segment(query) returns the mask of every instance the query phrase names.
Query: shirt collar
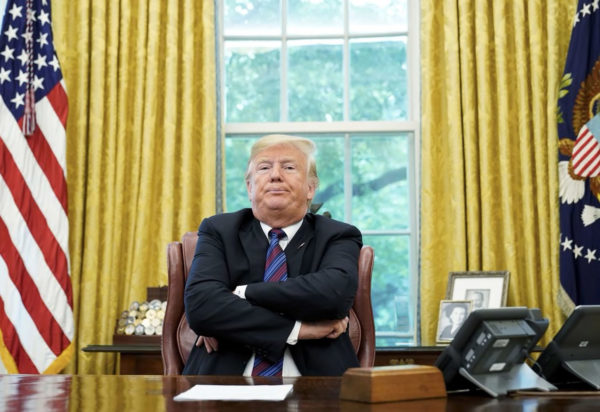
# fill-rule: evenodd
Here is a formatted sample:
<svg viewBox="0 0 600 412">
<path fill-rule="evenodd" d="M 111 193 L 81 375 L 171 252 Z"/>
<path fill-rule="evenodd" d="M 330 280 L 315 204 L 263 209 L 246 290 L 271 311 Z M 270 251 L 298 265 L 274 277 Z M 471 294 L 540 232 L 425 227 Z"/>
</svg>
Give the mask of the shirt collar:
<svg viewBox="0 0 600 412">
<path fill-rule="evenodd" d="M 280 228 L 285 232 L 286 236 L 280 240 L 280 246 L 284 249 L 294 236 L 297 232 L 302 224 L 303 220 L 302 218 L 301 220 L 293 224 L 286 227 Z M 267 239 L 269 238 L 268 234 L 272 227 L 262 222 L 260 222 L 261 227 Z"/>
</svg>

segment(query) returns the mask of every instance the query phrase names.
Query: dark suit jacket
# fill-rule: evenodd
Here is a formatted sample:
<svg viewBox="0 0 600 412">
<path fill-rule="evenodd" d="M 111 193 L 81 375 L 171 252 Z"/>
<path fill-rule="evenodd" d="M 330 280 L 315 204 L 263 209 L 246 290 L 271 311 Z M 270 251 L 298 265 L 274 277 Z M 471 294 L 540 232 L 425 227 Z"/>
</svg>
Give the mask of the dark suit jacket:
<svg viewBox="0 0 600 412">
<path fill-rule="evenodd" d="M 237 212 L 217 215 L 203 220 L 199 229 L 197 246 L 184 293 L 185 312 L 190 326 L 197 334 L 218 338 L 219 350 L 208 355 L 204 347 L 194 347 L 183 370 L 183 374 L 218 374 L 241 375 L 253 352 L 274 361 L 283 357 L 287 339 L 296 320 L 305 321 L 344 318 L 352 305 L 357 286 L 357 264 L 362 241 L 360 232 L 353 226 L 318 215 L 307 214 L 300 228 L 285 249 L 289 279 L 285 282 L 263 282 L 266 255 L 268 240 L 249 208 Z M 301 375 L 341 375 L 347 368 L 358 366 L 357 358 L 347 333 L 336 339 L 300 340 L 289 348 Z M 242 299 L 232 293 L 236 286 L 248 284 L 245 294 L 247 299 Z"/>
</svg>

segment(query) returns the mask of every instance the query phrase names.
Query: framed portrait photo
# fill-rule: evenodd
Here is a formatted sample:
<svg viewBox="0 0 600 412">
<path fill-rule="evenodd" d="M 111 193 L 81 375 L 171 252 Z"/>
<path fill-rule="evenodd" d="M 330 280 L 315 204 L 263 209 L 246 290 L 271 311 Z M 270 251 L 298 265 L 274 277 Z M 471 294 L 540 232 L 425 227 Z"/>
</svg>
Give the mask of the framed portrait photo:
<svg viewBox="0 0 600 412">
<path fill-rule="evenodd" d="M 467 272 L 450 272 L 447 289 L 446 299 L 451 300 L 468 300 L 472 302 L 474 310 L 482 308 L 497 308 L 506 306 L 509 277 L 509 271 L 469 271 Z"/>
<path fill-rule="evenodd" d="M 441 344 L 451 342 L 454 337 L 468 316 L 472 309 L 472 301 L 468 300 L 441 300 L 440 305 L 436 337 L 436 341 Z"/>
</svg>

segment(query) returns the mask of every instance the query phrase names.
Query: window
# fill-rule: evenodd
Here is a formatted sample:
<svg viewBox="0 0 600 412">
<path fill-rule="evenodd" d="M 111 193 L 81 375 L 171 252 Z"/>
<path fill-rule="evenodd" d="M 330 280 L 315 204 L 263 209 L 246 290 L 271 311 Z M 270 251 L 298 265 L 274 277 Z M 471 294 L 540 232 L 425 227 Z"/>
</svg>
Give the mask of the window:
<svg viewBox="0 0 600 412">
<path fill-rule="evenodd" d="M 417 215 L 419 105 L 418 74 L 417 4 L 410 0 L 219 0 L 217 4 L 220 54 L 221 110 L 224 119 L 225 137 L 226 210 L 232 211 L 249 206 L 245 190 L 244 175 L 249 148 L 259 136 L 271 133 L 297 134 L 313 139 L 317 146 L 317 165 L 321 183 L 313 204 L 319 207 L 317 213 L 329 212 L 333 218 L 354 224 L 362 231 L 364 243 L 374 247 L 375 253 L 372 293 L 378 347 L 389 347 L 417 343 L 418 251 Z"/>
</svg>

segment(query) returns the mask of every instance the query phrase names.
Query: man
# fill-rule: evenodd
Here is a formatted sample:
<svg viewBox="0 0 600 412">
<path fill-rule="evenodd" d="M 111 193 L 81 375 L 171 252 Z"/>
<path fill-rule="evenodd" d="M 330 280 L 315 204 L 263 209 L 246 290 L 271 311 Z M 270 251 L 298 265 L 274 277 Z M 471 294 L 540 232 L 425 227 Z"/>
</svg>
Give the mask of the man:
<svg viewBox="0 0 600 412">
<path fill-rule="evenodd" d="M 186 315 L 191 328 L 200 336 L 183 370 L 183 374 L 203 374 L 254 375 L 254 361 L 264 360 L 274 365 L 283 362 L 282 376 L 313 375 L 341 375 L 347 368 L 358 366 L 357 358 L 347 333 L 348 313 L 356 293 L 358 256 L 362 245 L 361 233 L 353 226 L 321 216 L 306 213 L 318 184 L 314 158 L 315 144 L 308 139 L 282 135 L 269 135 L 260 139 L 253 145 L 246 175 L 246 186 L 252 208 L 214 216 L 203 220 L 199 229 L 197 246 L 184 294 Z M 287 280 L 276 282 L 264 281 L 271 230 L 283 229 L 283 238 L 278 241 L 285 257 Z"/>
<path fill-rule="evenodd" d="M 485 301 L 483 292 L 479 290 L 474 290 L 468 289 L 466 295 L 466 300 L 471 300 L 472 304 L 473 310 L 480 309 L 485 307 L 484 305 Z"/>
</svg>

